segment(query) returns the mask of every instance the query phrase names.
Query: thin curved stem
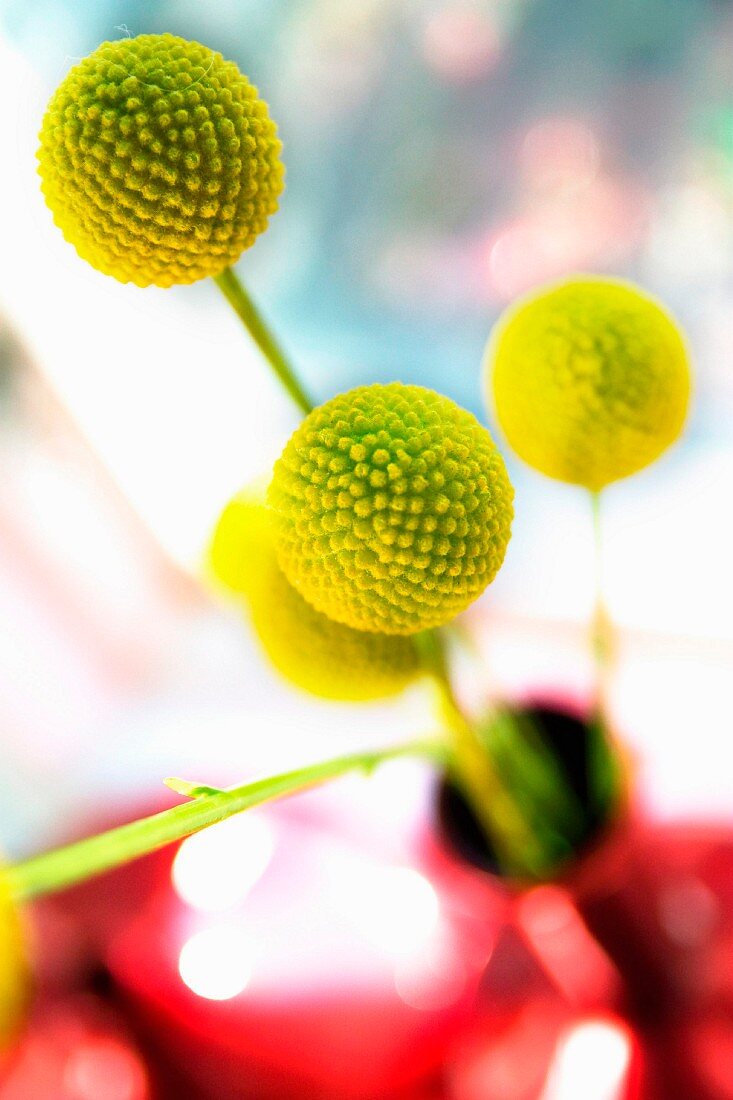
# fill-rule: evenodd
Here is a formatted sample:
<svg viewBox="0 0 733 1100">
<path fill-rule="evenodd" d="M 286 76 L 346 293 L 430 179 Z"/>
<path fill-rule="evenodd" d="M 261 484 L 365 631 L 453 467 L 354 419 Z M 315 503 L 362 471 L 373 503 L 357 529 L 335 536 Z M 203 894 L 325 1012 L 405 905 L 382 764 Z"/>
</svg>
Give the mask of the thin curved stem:
<svg viewBox="0 0 733 1100">
<path fill-rule="evenodd" d="M 600 714 L 605 712 L 608 694 L 609 678 L 614 646 L 614 629 L 607 610 L 604 597 L 603 542 L 601 498 L 600 492 L 591 492 L 594 550 L 594 577 L 595 591 L 592 624 L 592 645 L 596 674 L 595 692 L 597 708 Z"/>
<path fill-rule="evenodd" d="M 14 897 L 22 901 L 60 890 L 140 857 L 252 807 L 305 790 L 351 771 L 370 771 L 383 762 L 407 755 L 421 756 L 443 763 L 446 749 L 437 741 L 415 740 L 394 747 L 344 756 L 225 790 L 196 786 L 179 781 L 171 781 L 171 786 L 190 795 L 194 800 L 32 858 L 7 869 L 6 879 Z"/>
<path fill-rule="evenodd" d="M 314 405 L 303 388 L 286 356 L 260 312 L 232 268 L 227 268 L 219 275 L 213 278 L 269 363 L 279 380 L 298 407 L 307 415 L 312 409 Z"/>
</svg>

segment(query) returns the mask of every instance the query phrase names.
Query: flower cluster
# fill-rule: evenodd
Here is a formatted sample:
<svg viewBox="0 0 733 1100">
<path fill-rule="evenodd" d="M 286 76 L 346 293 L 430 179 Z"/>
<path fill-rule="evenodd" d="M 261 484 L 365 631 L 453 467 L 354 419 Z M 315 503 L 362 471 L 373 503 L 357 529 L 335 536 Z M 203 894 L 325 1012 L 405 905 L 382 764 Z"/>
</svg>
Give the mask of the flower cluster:
<svg viewBox="0 0 733 1100">
<path fill-rule="evenodd" d="M 213 573 L 230 591 L 245 596 L 257 634 L 272 663 L 294 684 L 320 696 L 344 699 L 364 699 L 390 694 L 403 687 L 419 673 L 418 652 L 409 635 L 447 622 L 481 593 L 500 567 L 510 535 L 513 492 L 503 462 L 487 431 L 469 414 L 444 397 L 422 387 L 397 384 L 367 386 L 339 396 L 313 411 L 292 436 L 274 470 L 266 507 L 243 493 L 227 506 L 216 529 L 210 559 Z"/>
<path fill-rule="evenodd" d="M 510 535 L 514 494 L 502 459 L 486 429 L 468 412 L 431 390 L 396 383 L 362 387 L 332 399 L 310 413 L 288 442 L 274 470 L 266 505 L 232 501 L 214 539 L 213 568 L 229 589 L 245 594 L 257 633 L 273 663 L 294 682 L 319 695 L 362 699 L 399 689 L 416 673 L 416 656 L 409 636 L 448 622 L 482 593 L 502 564 Z M 43 122 L 39 158 L 44 194 L 64 234 L 93 266 L 124 281 L 165 286 L 222 274 L 265 227 L 283 186 L 279 143 L 265 103 L 233 63 L 199 44 L 164 34 L 105 43 L 70 72 L 51 100 Z M 689 397 L 689 368 L 684 344 L 675 324 L 657 304 L 634 287 L 607 279 L 578 278 L 532 295 L 500 320 L 487 352 L 486 367 L 499 424 L 517 453 L 542 473 L 596 490 L 652 462 L 680 434 Z"/>
<path fill-rule="evenodd" d="M 535 737 L 488 742 L 454 703 L 438 638 L 416 634 L 443 626 L 481 595 L 502 566 L 513 520 L 513 488 L 492 437 L 473 415 L 430 389 L 396 383 L 364 386 L 332 398 L 307 414 L 276 462 L 267 496 L 243 492 L 225 508 L 211 545 L 210 567 L 219 584 L 246 609 L 268 658 L 291 683 L 327 699 L 366 700 L 398 692 L 425 670 L 440 680 L 453 727 L 451 764 L 485 832 L 512 849 L 511 871 L 527 872 L 527 840 L 536 848 L 542 822 L 535 828 L 524 802 L 515 803 L 501 772 L 523 768 L 541 797 L 537 816 L 546 817 L 542 747 Z M 57 224 L 84 260 L 120 281 L 167 287 L 214 275 L 287 389 L 303 409 L 310 405 L 276 342 L 229 268 L 266 227 L 284 185 L 279 141 L 266 104 L 236 65 L 199 44 L 163 33 L 106 43 L 70 71 L 52 98 L 42 124 L 38 157 L 43 192 Z M 614 280 L 581 276 L 536 292 L 501 317 L 488 346 L 485 362 L 487 388 L 507 441 L 526 462 L 546 475 L 597 491 L 651 463 L 679 436 L 686 418 L 691 371 L 681 331 L 660 305 L 636 287 Z M 150 820 L 91 841 L 26 863 L 24 875 L 0 870 L 0 1050 L 17 1027 L 29 986 L 15 901 L 83 878 L 160 846 L 158 815 Z M 350 757 L 278 778 L 260 801 L 388 756 L 390 752 Z M 206 789 L 206 797 L 227 799 L 217 817 L 204 806 L 201 819 L 169 834 L 177 837 L 258 802 L 247 784 L 236 793 Z M 173 787 L 202 798 L 202 789 L 181 780 Z M 553 789 L 550 822 L 560 804 Z"/>
</svg>

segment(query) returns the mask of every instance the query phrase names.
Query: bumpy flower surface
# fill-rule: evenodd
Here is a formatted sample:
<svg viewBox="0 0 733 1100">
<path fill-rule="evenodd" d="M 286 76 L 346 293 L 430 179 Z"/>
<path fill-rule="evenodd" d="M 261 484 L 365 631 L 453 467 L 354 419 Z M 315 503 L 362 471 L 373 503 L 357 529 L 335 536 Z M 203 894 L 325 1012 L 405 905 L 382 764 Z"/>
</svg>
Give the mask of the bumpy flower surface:
<svg viewBox="0 0 733 1100">
<path fill-rule="evenodd" d="M 0 1053 L 8 1046 L 22 1022 L 29 994 L 29 980 L 19 915 L 11 897 L 5 874 L 0 867 Z"/>
<path fill-rule="evenodd" d="M 165 287 L 219 274 L 253 243 L 276 208 L 283 181 L 279 141 L 265 103 L 236 65 L 201 44 L 163 33 L 105 43 L 68 73 L 49 103 L 40 134 L 39 167 L 45 199 L 66 239 L 97 269 L 124 282 Z"/>
<path fill-rule="evenodd" d="M 422 387 L 397 383 L 359 388 L 335 398 L 311 413 L 291 438 L 275 467 L 268 497 L 276 517 L 278 559 L 287 578 L 314 607 L 334 619 L 361 630 L 405 635 L 445 623 L 467 606 L 483 591 L 501 566 L 510 534 L 513 492 L 503 461 L 491 438 L 474 417 L 447 398 Z"/>
<path fill-rule="evenodd" d="M 576 279 L 544 289 L 510 309 L 500 321 L 487 348 L 486 365 L 498 420 L 508 441 L 522 459 L 546 475 L 596 491 L 651 464 L 680 434 L 686 417 L 690 391 L 690 368 L 684 341 L 676 324 L 655 301 L 633 286 L 614 280 L 588 277 Z"/>
<path fill-rule="evenodd" d="M 419 674 L 419 657 L 411 639 L 358 631 L 336 622 L 314 609 L 290 584 L 277 563 L 270 511 L 257 499 L 245 493 L 233 499 L 223 512 L 215 532 L 210 553 L 210 565 L 216 579 L 231 592 L 245 597 L 256 633 L 271 663 L 291 683 L 317 696 L 346 701 L 361 701 L 391 695 L 402 689 Z"/>
</svg>

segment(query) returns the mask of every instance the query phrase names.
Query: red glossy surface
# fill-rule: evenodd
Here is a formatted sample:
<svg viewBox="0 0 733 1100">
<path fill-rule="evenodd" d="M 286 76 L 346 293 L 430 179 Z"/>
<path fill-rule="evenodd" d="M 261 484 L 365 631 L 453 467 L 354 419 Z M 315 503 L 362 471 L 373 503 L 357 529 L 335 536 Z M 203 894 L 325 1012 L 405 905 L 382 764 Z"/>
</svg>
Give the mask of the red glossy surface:
<svg viewBox="0 0 733 1100">
<path fill-rule="evenodd" d="M 428 831 L 399 866 L 286 805 L 270 813 L 276 840 L 260 874 L 238 901 L 215 913 L 184 900 L 171 883 L 171 852 L 160 855 L 58 900 L 66 921 L 109 966 L 117 995 L 163 1076 L 177 1073 L 193 1100 L 284 1096 L 469 1100 L 733 1100 L 733 833 L 727 828 L 650 824 L 637 817 L 619 826 L 563 883 L 515 893 L 452 857 Z M 185 944 L 203 932 L 205 949 L 188 973 L 180 958 Z M 236 992 L 239 943 L 246 949 L 243 988 Z M 200 994 L 213 979 L 224 1000 Z M 109 906 L 110 890 L 120 903 L 115 911 Z M 161 1096 L 180 1095 L 172 1085 Z"/>
</svg>

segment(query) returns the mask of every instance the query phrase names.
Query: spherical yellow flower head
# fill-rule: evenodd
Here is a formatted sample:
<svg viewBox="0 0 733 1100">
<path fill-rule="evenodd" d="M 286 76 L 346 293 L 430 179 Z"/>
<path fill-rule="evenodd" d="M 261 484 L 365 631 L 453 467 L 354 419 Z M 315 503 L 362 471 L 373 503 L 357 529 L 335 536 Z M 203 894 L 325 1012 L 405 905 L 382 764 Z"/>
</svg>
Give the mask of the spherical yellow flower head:
<svg viewBox="0 0 733 1100">
<path fill-rule="evenodd" d="M 503 461 L 488 433 L 472 415 L 444 397 L 422 387 L 395 383 L 363 387 L 334 398 L 310 414 L 291 438 L 276 465 L 268 497 L 276 517 L 278 559 L 287 578 L 317 610 L 356 629 L 407 635 L 448 621 L 483 592 L 500 567 L 510 535 L 513 492 Z"/>
<path fill-rule="evenodd" d="M 290 682 L 318 697 L 348 701 L 362 701 L 391 695 L 403 689 L 419 672 L 419 657 L 411 639 L 358 631 L 336 622 L 314 609 L 290 584 L 277 563 L 270 511 L 251 495 L 243 493 L 227 504 L 216 530 L 210 553 L 210 566 L 217 580 L 231 592 L 245 597 L 258 638 L 273 665 Z"/>
<path fill-rule="evenodd" d="M 236 65 L 204 46 L 164 33 L 105 43 L 68 73 L 49 103 L 40 134 L 39 167 L 45 199 L 65 237 L 91 265 L 123 282 L 166 287 L 219 274 L 252 244 L 275 210 L 283 184 L 280 145 L 265 103 Z"/>
<path fill-rule="evenodd" d="M 615 280 L 587 277 L 543 289 L 508 311 L 492 335 L 486 357 L 497 417 L 507 439 L 520 457 L 543 474 L 596 491 L 651 464 L 679 435 L 685 421 L 690 391 L 690 370 L 687 352 L 678 326 L 656 302 L 635 287 Z"/>
<path fill-rule="evenodd" d="M 24 1017 L 29 994 L 29 978 L 19 914 L 11 897 L 5 874 L 0 867 L 0 1054 L 6 1049 L 17 1032 Z"/>
</svg>

